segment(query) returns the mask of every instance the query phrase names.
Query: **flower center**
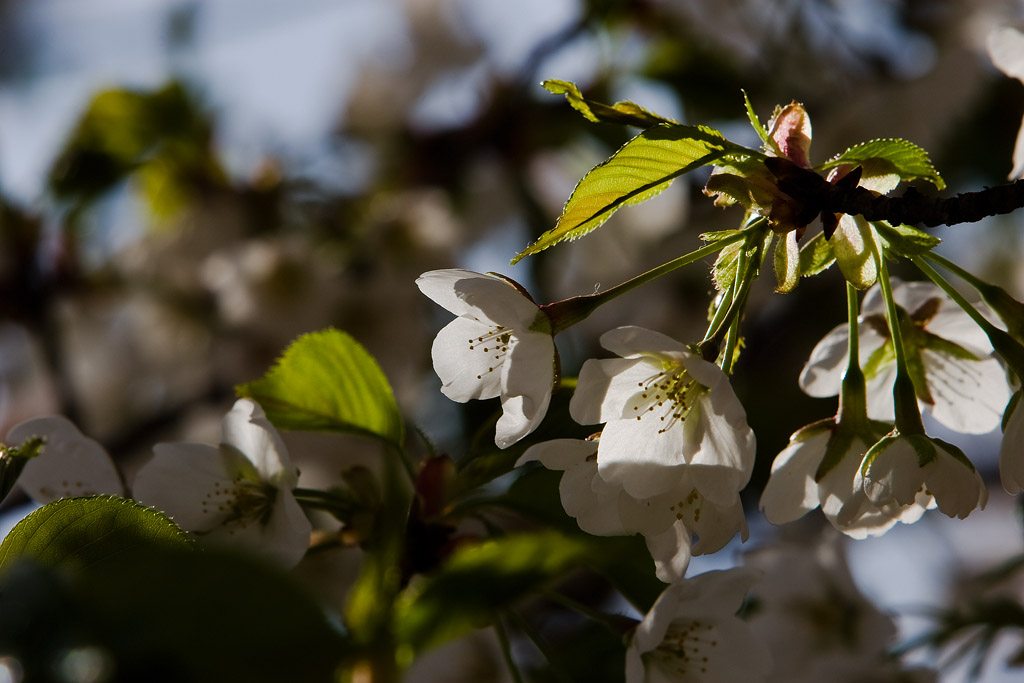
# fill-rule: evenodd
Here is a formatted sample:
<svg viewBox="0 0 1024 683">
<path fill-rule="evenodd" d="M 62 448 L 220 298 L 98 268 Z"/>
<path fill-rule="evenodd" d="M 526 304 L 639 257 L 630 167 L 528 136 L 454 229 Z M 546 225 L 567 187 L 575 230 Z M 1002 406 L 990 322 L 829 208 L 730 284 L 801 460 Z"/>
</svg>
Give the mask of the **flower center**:
<svg viewBox="0 0 1024 683">
<path fill-rule="evenodd" d="M 686 526 L 690 529 L 699 524 L 704 502 L 704 498 L 696 489 L 692 489 L 686 497 L 677 501 L 669 506 L 669 511 L 674 514 L 676 520 L 684 520 L 687 522 Z"/>
<path fill-rule="evenodd" d="M 264 481 L 251 479 L 240 474 L 230 482 L 215 481 L 212 489 L 201 502 L 201 509 L 204 514 L 220 517 L 219 526 L 236 526 L 242 529 L 254 521 L 265 525 L 269 519 L 277 493 L 276 488 Z"/>
<path fill-rule="evenodd" d="M 509 328 L 502 326 L 495 326 L 490 328 L 488 332 L 478 337 L 467 340 L 469 351 L 478 354 L 483 354 L 486 358 L 487 369 L 486 373 L 490 374 L 502 367 L 513 338 Z M 483 373 L 477 375 L 477 379 L 483 379 Z"/>
<path fill-rule="evenodd" d="M 671 623 L 662 642 L 649 656 L 655 659 L 661 666 L 682 676 L 689 674 L 706 674 L 711 657 L 718 646 L 716 630 L 714 623 L 696 620 L 677 619 Z"/>
<path fill-rule="evenodd" d="M 697 389 L 700 385 L 689 375 L 684 366 L 677 364 L 638 383 L 640 390 L 632 399 L 632 409 L 638 421 L 646 417 L 657 417 L 660 424 L 658 434 L 664 433 L 679 423 L 684 422 L 692 407 L 694 399 L 699 395 Z"/>
</svg>

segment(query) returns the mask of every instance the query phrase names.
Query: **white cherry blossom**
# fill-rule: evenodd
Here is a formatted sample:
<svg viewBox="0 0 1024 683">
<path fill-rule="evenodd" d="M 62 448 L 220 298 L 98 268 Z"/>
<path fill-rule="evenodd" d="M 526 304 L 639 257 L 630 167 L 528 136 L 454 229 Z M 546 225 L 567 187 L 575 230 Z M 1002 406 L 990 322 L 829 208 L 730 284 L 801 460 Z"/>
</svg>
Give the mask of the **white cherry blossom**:
<svg viewBox="0 0 1024 683">
<path fill-rule="evenodd" d="M 843 432 L 843 427 L 830 419 L 809 426 L 792 435 L 789 444 L 774 460 L 769 478 L 761 497 L 760 506 L 768 520 L 774 524 L 786 524 L 819 507 L 832 526 L 852 538 L 860 539 L 883 534 L 898 522 L 910 524 L 918 520 L 928 507 L 935 507 L 932 498 L 924 493 L 919 494 L 913 505 L 902 505 L 891 502 L 877 506 L 865 493 L 858 475 L 864 456 L 878 437 Z M 835 461 L 819 478 L 818 473 L 827 454 Z"/>
<path fill-rule="evenodd" d="M 458 317 L 439 332 L 433 343 L 431 351 L 434 367 L 442 382 L 441 392 L 456 402 L 500 397 L 503 413 L 496 426 L 495 442 L 501 449 L 514 444 L 534 430 L 546 414 L 552 391 L 555 361 L 555 350 L 549 320 L 536 304 L 505 280 L 465 270 L 449 269 L 423 273 L 416 282 L 422 293 Z"/>
<path fill-rule="evenodd" d="M 626 683 L 754 683 L 764 681 L 771 666 L 772 658 L 765 644 L 755 636 L 749 625 L 736 616 L 748 591 L 758 578 L 758 572 L 743 567 L 725 570 L 711 571 L 675 583 L 667 588 L 657 600 L 636 630 L 626 654 Z"/>
<path fill-rule="evenodd" d="M 108 494 L 123 496 L 125 492 L 118 470 L 106 450 L 96 441 L 83 435 L 71 421 L 61 416 L 46 416 L 25 421 L 13 427 L 7 434 L 6 443 L 16 446 L 33 437 L 40 437 L 46 440 L 39 454 L 27 462 L 18 479 L 18 484 L 34 502 L 44 504 L 62 498 Z"/>
<path fill-rule="evenodd" d="M 918 502 L 922 493 L 932 496 L 939 510 L 950 517 L 966 518 L 975 508 L 984 508 L 989 495 L 984 482 L 968 459 L 956 446 L 924 435 L 905 435 L 893 434 L 883 439 L 869 450 L 859 473 L 865 493 L 878 506 L 895 503 L 901 506 L 913 505 Z"/>
<path fill-rule="evenodd" d="M 691 556 L 716 552 L 739 532 L 744 541 L 747 537 L 747 529 L 741 502 L 737 494 L 730 505 L 718 505 L 709 501 L 684 478 L 679 488 L 645 499 L 638 499 L 628 494 L 622 486 L 605 481 L 598 472 L 598 440 L 558 439 L 537 444 L 526 451 L 516 466 L 536 460 L 549 469 L 564 471 L 560 484 L 560 496 L 565 512 L 576 519 L 581 531 L 600 536 L 642 534 L 654 560 L 658 578 L 669 583 L 684 577 Z M 694 544 L 691 537 L 695 535 L 699 538 Z"/>
<path fill-rule="evenodd" d="M 204 542 L 241 544 L 270 556 L 286 566 L 293 566 L 302 558 L 309 545 L 311 525 L 292 493 L 298 476 L 283 441 L 258 404 L 248 399 L 237 400 L 222 422 L 223 437 L 220 446 L 191 443 L 165 443 L 154 446 L 154 457 L 138 471 L 133 487 L 134 498 L 167 513 L 182 528 L 196 533 Z"/>
<path fill-rule="evenodd" d="M 746 618 L 755 635 L 770 648 L 774 664 L 769 680 L 773 683 L 865 683 L 890 683 L 934 680 L 934 672 L 903 669 L 898 658 L 888 655 L 898 634 L 893 619 L 880 611 L 857 588 L 847 563 L 841 535 L 832 533 L 810 536 L 802 535 L 761 547 L 744 554 L 744 565 L 762 571 L 763 575 L 752 591 L 752 606 Z"/>
<path fill-rule="evenodd" d="M 907 312 L 908 323 L 903 325 L 903 341 L 909 360 L 920 407 L 949 429 L 964 433 L 986 433 L 998 427 L 1010 394 L 1005 372 L 998 359 L 992 356 L 992 347 L 985 333 L 939 287 L 927 282 L 894 282 L 893 295 L 897 305 Z M 893 388 L 896 372 L 895 358 L 884 315 L 884 304 L 880 288 L 876 285 L 865 296 L 862 303 L 859 330 L 859 360 L 866 376 L 868 413 L 871 418 L 891 422 L 894 418 Z M 843 324 L 836 327 L 817 344 L 800 376 L 800 386 L 807 394 L 817 397 L 833 396 L 839 393 L 842 375 L 847 363 L 848 327 Z M 977 304 L 980 310 L 986 311 L 984 304 Z"/>
<path fill-rule="evenodd" d="M 585 361 L 569 408 L 573 419 L 582 424 L 606 423 L 599 443 L 598 466 L 601 477 L 609 483 L 622 486 L 628 495 L 641 500 L 690 486 L 697 489 L 705 499 L 723 507 L 731 505 L 737 492 L 748 482 L 754 461 L 755 439 L 744 410 L 721 369 L 686 350 L 682 344 L 660 333 L 629 325 L 609 331 L 600 338 L 602 345 L 622 358 Z"/>
</svg>

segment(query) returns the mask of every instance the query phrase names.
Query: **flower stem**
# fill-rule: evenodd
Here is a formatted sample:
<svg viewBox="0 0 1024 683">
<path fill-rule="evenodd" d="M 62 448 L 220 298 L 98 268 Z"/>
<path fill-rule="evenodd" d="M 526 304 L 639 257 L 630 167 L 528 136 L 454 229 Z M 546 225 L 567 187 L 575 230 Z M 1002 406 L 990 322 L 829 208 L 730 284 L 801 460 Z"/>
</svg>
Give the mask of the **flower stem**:
<svg viewBox="0 0 1024 683">
<path fill-rule="evenodd" d="M 903 343 L 900 317 L 893 295 L 886 262 L 884 256 L 875 249 L 875 256 L 878 269 L 878 280 L 884 299 L 897 368 L 897 372 L 893 390 L 896 428 L 903 434 L 925 434 L 913 382 L 909 373 L 905 349 Z"/>
<path fill-rule="evenodd" d="M 583 320 L 602 305 L 638 287 L 673 271 L 716 253 L 732 243 L 745 239 L 749 232 L 756 229 L 764 219 L 753 223 L 745 229 L 723 238 L 713 241 L 698 249 L 670 261 L 600 293 L 578 296 L 541 306 L 551 321 L 552 334 L 556 334 Z"/>
<path fill-rule="evenodd" d="M 920 256 L 914 256 L 912 261 L 930 280 L 938 286 L 979 326 L 989 339 L 994 348 L 1003 358 L 1019 378 L 1024 378 L 1024 347 L 1004 331 L 998 328 L 992 323 L 954 287 Z M 954 264 L 943 259 L 940 263 L 977 288 L 975 282 L 976 278 Z"/>
<path fill-rule="evenodd" d="M 861 425 L 867 422 L 866 393 L 865 378 L 859 362 L 859 306 L 857 290 L 851 283 L 847 282 L 848 326 L 848 363 L 844 374 L 839 399 L 838 422 Z"/>
</svg>

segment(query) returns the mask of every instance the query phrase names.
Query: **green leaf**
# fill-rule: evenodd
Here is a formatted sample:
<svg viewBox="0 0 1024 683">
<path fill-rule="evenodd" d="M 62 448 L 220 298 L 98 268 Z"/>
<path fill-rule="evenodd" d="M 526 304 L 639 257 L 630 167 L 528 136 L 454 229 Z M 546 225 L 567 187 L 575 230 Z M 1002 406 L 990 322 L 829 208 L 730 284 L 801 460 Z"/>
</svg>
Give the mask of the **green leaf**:
<svg viewBox="0 0 1024 683">
<path fill-rule="evenodd" d="M 675 121 L 651 112 L 632 102 L 627 101 L 618 102 L 611 106 L 586 99 L 576 84 L 568 81 L 549 79 L 540 84 L 552 94 L 564 94 L 571 106 L 592 122 L 603 122 L 627 125 L 643 128 L 648 128 L 663 123 L 676 123 Z"/>
<path fill-rule="evenodd" d="M 765 151 L 771 150 L 777 155 L 782 156 L 778 149 L 777 145 L 759 119 L 753 108 L 753 106 L 745 90 L 742 90 L 746 112 L 751 125 L 763 144 Z"/>
<path fill-rule="evenodd" d="M 889 222 L 872 222 L 872 224 L 881 237 L 885 240 L 888 249 L 904 257 L 910 257 L 930 251 L 941 242 L 940 238 L 912 226 L 904 224 L 893 226 Z"/>
<path fill-rule="evenodd" d="M 799 251 L 797 245 L 795 231 L 791 231 L 780 236 L 775 245 L 773 255 L 773 263 L 777 281 L 776 292 L 785 293 L 792 291 L 796 286 L 800 278 L 799 260 Z"/>
<path fill-rule="evenodd" d="M 239 396 L 252 399 L 262 406 L 271 422 L 281 429 L 344 432 L 373 436 L 399 446 L 403 439 L 403 422 L 388 381 L 372 356 L 349 335 L 333 328 L 304 335 L 291 344 L 263 378 L 235 387 Z"/>
<path fill-rule="evenodd" d="M 717 131 L 709 127 L 662 124 L 646 130 L 629 141 L 608 159 L 591 170 L 576 186 L 555 226 L 514 258 L 512 265 L 528 255 L 537 253 L 562 241 L 576 239 L 599 227 L 620 207 L 640 203 L 662 192 L 675 178 L 730 154 L 750 155 L 754 152 L 728 141 Z"/>
<path fill-rule="evenodd" d="M 945 189 L 945 182 L 934 167 L 928 154 L 924 149 L 904 139 L 889 138 L 869 141 L 852 147 L 821 166 L 819 170 L 827 170 L 843 164 L 861 165 L 876 160 L 883 160 L 892 165 L 891 171 L 904 181 L 923 179 L 929 181 L 939 190 Z"/>
<path fill-rule="evenodd" d="M 460 550 L 434 575 L 410 586 L 403 594 L 396 605 L 395 632 L 407 655 L 442 644 L 470 630 L 490 623 L 497 611 L 509 605 L 582 563 L 588 552 L 588 544 L 553 531 L 512 535 L 491 540 Z"/>
<path fill-rule="evenodd" d="M 93 497 L 62 499 L 48 504 L 30 514 L 16 525 L 0 545 L 0 569 L 5 569 L 21 557 L 30 557 L 46 565 L 75 569 L 124 561 L 135 553 L 159 545 L 190 546 L 194 540 L 162 513 L 131 500 L 112 496 Z"/>
<path fill-rule="evenodd" d="M 278 683 L 291 680 L 306 683 L 337 683 L 338 662 L 346 653 L 344 637 L 329 621 L 328 613 L 292 577 L 266 563 L 212 549 L 199 552 L 152 548 L 124 563 L 72 573 L 22 560 L 0 576 L 0 652 L 16 656 L 25 681 L 119 681 L 149 681 L 203 683 Z M 91 667 L 68 666 L 75 659 Z M 64 657 L 76 651 L 85 657 Z"/>
<path fill-rule="evenodd" d="M 824 271 L 834 263 L 836 259 L 831 241 L 826 239 L 823 233 L 818 232 L 800 248 L 800 272 L 805 277 L 810 277 Z"/>
</svg>

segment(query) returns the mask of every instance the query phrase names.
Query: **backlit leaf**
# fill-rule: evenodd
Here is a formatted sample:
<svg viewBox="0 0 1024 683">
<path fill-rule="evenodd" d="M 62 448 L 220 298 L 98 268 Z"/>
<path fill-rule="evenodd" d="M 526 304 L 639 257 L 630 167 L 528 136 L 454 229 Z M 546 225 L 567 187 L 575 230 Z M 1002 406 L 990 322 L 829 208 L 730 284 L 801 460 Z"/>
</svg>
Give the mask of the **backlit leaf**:
<svg viewBox="0 0 1024 683">
<path fill-rule="evenodd" d="M 117 561 L 124 561 L 138 551 L 151 548 L 154 544 L 186 546 L 194 542 L 190 537 L 161 512 L 128 499 L 111 496 L 96 496 L 56 500 L 36 510 L 16 525 L 0 545 L 0 569 L 6 568 L 20 558 L 30 557 L 45 565 L 76 569 Z"/>
<path fill-rule="evenodd" d="M 612 123 L 647 128 L 663 123 L 677 123 L 672 120 L 649 111 L 630 101 L 617 102 L 613 105 L 608 105 L 584 98 L 581 91 L 575 83 L 553 79 L 542 82 L 542 86 L 553 94 L 564 94 L 570 105 L 590 121 Z"/>
<path fill-rule="evenodd" d="M 304 335 L 291 344 L 263 378 L 235 387 L 239 396 L 252 399 L 262 406 L 271 422 L 280 429 L 346 432 L 374 436 L 397 445 L 402 443 L 403 423 L 388 381 L 373 357 L 349 335 L 333 328 Z"/>
<path fill-rule="evenodd" d="M 748 155 L 755 152 L 729 142 L 717 131 L 709 127 L 662 124 L 646 130 L 629 141 L 607 160 L 590 171 L 576 186 L 555 226 L 512 260 L 513 264 L 525 256 L 537 253 L 562 241 L 576 239 L 599 227 L 620 207 L 645 201 L 666 189 L 675 178 L 731 154 Z"/>
<path fill-rule="evenodd" d="M 889 138 L 887 139 L 877 139 L 854 146 L 822 165 L 820 170 L 827 170 L 843 164 L 860 165 L 873 160 L 882 159 L 892 164 L 892 170 L 903 182 L 918 179 L 924 179 L 932 183 L 938 190 L 945 189 L 945 182 L 933 165 L 928 153 L 920 147 L 904 139 Z"/>
</svg>

